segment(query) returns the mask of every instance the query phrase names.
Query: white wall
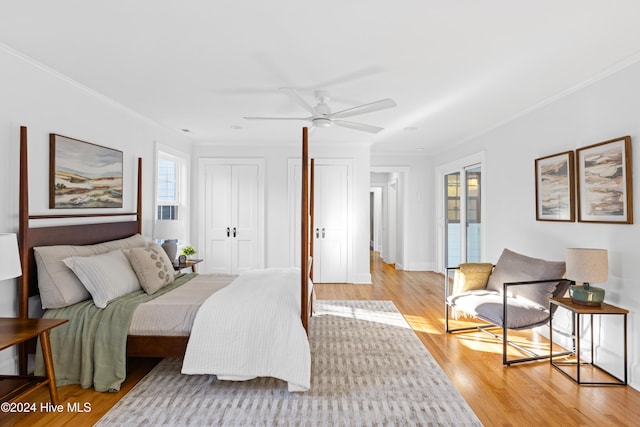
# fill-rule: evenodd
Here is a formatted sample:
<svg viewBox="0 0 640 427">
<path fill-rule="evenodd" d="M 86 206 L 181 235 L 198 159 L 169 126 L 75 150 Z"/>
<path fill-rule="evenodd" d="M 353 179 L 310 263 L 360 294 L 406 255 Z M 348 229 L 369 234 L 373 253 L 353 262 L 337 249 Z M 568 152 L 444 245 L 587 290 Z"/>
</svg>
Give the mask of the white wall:
<svg viewBox="0 0 640 427">
<path fill-rule="evenodd" d="M 535 198 L 534 159 L 627 135 L 632 136 L 632 145 L 640 145 L 640 63 L 627 68 L 544 106 L 434 158 L 435 165 L 446 164 L 458 158 L 486 150 L 485 192 L 487 261 L 496 261 L 504 247 L 532 256 L 555 260 L 563 260 L 566 247 L 591 247 L 609 249 L 609 281 L 603 286 L 606 290 L 606 302 L 629 309 L 629 358 L 630 382 L 636 388 L 640 387 L 640 315 L 640 264 L 638 260 L 638 242 L 640 238 L 640 225 L 544 222 L 536 221 Z M 597 354 L 602 365 L 621 377 L 622 333 L 620 319 L 606 318 L 602 325 L 596 327 L 596 335 L 603 339 Z M 638 218 L 638 189 L 640 185 L 640 154 L 637 148 L 633 159 L 635 212 Z M 567 313 L 559 313 L 559 322 L 568 323 Z"/>
<path fill-rule="evenodd" d="M 0 46 L 0 138 L 0 201 L 0 232 L 17 232 L 18 225 L 19 127 L 23 125 L 28 127 L 30 213 L 35 214 L 48 213 L 49 133 L 56 133 L 123 151 L 124 191 L 122 212 L 135 211 L 136 183 L 136 158 L 143 157 L 143 233 L 150 238 L 154 207 L 154 141 L 177 147 L 182 151 L 190 152 L 190 141 L 179 133 L 160 127 L 152 122 L 85 88 Z M 17 315 L 17 280 L 1 282 L 0 316 L 10 317 Z M 5 372 L 16 366 L 13 360 L 13 348 L 0 353 L 0 371 Z"/>
<path fill-rule="evenodd" d="M 251 146 L 198 144 L 194 148 L 192 160 L 194 167 L 192 176 L 196 178 L 198 173 L 195 169 L 199 163 L 199 159 L 208 157 L 233 158 L 253 157 L 265 158 L 265 267 L 290 266 L 290 234 L 288 188 L 288 159 L 299 159 L 301 155 L 301 132 L 299 137 L 293 136 L 291 141 L 287 141 L 280 146 L 262 146 L 258 144 Z M 317 158 L 353 159 L 354 184 L 352 214 L 350 225 L 351 234 L 348 265 L 348 281 L 352 283 L 371 283 L 371 277 L 369 267 L 369 166 L 370 158 L 368 145 L 358 144 L 346 144 L 342 146 L 325 146 L 317 144 L 310 137 L 309 146 L 309 156 Z M 192 199 L 192 211 L 195 216 L 200 210 L 198 198 L 198 182 L 193 178 Z M 199 238 L 195 229 L 191 237 L 194 242 Z"/>
</svg>

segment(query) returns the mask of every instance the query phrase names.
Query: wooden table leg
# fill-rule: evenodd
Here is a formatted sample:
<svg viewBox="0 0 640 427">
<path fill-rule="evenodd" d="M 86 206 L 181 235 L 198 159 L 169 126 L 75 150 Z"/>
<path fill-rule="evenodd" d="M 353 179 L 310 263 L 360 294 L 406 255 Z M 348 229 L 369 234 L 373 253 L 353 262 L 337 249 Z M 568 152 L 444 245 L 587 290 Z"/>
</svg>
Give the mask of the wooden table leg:
<svg viewBox="0 0 640 427">
<path fill-rule="evenodd" d="M 55 375 L 50 343 L 49 334 L 48 330 L 44 331 L 40 334 L 40 338 L 46 374 L 48 380 L 48 384 L 51 400 L 54 405 L 58 405 L 58 398 Z"/>
</svg>

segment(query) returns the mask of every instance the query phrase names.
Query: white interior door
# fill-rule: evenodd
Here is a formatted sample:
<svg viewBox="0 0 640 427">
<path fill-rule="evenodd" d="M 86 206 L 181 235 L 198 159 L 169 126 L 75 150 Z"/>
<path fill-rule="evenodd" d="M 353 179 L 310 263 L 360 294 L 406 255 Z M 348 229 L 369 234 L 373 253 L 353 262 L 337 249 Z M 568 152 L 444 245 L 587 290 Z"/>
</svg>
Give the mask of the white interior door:
<svg viewBox="0 0 640 427">
<path fill-rule="evenodd" d="M 384 254 L 384 261 L 389 264 L 395 264 L 397 256 L 397 199 L 397 180 L 394 180 L 387 185 L 387 230 L 388 234 L 387 239 L 387 247 Z"/>
<path fill-rule="evenodd" d="M 205 168 L 204 191 L 205 195 L 204 200 L 205 225 L 204 234 L 205 245 L 203 255 L 204 261 L 200 270 L 212 273 L 231 273 L 231 255 L 232 251 L 231 244 L 232 205 L 231 165 L 207 164 Z"/>
<path fill-rule="evenodd" d="M 349 172 L 352 164 L 343 160 L 315 159 L 315 166 L 314 192 L 315 198 L 314 229 L 310 230 L 314 245 L 313 278 L 315 283 L 344 283 L 348 281 L 349 241 L 348 235 L 349 231 L 348 221 L 350 213 L 349 202 Z M 289 163 L 289 190 L 291 233 L 291 266 L 300 267 L 300 240 L 301 225 L 300 221 L 301 201 L 300 185 L 301 181 L 301 168 L 300 161 L 291 159 Z"/>
<path fill-rule="evenodd" d="M 202 164 L 203 206 L 202 218 L 204 218 L 203 232 L 204 236 L 204 245 L 202 271 L 209 273 L 225 273 L 236 274 L 246 270 L 263 266 L 262 236 L 263 186 L 261 175 L 261 167 L 259 163 L 238 164 L 228 164 L 229 160 L 209 159 Z"/>
<path fill-rule="evenodd" d="M 348 165 L 315 165 L 315 188 L 314 236 L 314 281 L 320 283 L 343 283 L 347 281 L 347 271 L 348 195 Z"/>
<path fill-rule="evenodd" d="M 234 274 L 257 267 L 258 245 L 258 222 L 257 218 L 258 210 L 258 165 L 233 165 L 232 170 L 232 215 L 233 221 L 231 241 L 232 254 L 231 259 L 231 269 Z"/>
</svg>

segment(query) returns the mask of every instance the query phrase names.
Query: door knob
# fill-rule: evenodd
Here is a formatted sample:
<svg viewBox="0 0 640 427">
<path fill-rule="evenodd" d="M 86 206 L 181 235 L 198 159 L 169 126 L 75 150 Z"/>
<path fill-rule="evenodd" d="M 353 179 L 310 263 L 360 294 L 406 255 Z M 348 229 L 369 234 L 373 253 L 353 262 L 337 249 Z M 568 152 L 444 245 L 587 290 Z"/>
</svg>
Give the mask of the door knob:
<svg viewBox="0 0 640 427">
<path fill-rule="evenodd" d="M 227 237 L 230 237 L 230 228 L 228 227 L 227 226 L 226 231 Z"/>
<path fill-rule="evenodd" d="M 322 228 L 322 238 L 325 238 L 325 228 Z"/>
<path fill-rule="evenodd" d="M 236 237 L 236 227 L 234 227 L 233 230 L 233 237 Z"/>
</svg>

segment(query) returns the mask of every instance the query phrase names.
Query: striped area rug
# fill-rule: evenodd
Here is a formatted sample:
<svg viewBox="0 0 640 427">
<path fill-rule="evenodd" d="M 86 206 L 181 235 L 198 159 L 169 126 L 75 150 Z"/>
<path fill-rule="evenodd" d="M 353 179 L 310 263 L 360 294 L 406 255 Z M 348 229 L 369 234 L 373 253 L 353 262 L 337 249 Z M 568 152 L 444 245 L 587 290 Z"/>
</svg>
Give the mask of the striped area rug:
<svg viewBox="0 0 640 427">
<path fill-rule="evenodd" d="M 261 378 L 244 382 L 218 381 L 214 376 L 190 376 L 180 374 L 181 359 L 164 359 L 98 422 L 98 426 L 130 425 L 217 426 L 482 426 L 478 419 L 395 307 L 391 301 L 336 301 L 318 300 L 315 313 L 310 322 L 310 340 L 312 356 L 311 390 L 303 393 L 288 393 L 286 383 L 272 378 Z"/>
</svg>

